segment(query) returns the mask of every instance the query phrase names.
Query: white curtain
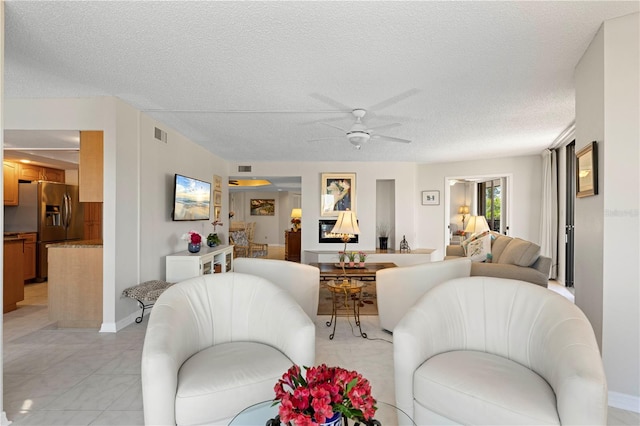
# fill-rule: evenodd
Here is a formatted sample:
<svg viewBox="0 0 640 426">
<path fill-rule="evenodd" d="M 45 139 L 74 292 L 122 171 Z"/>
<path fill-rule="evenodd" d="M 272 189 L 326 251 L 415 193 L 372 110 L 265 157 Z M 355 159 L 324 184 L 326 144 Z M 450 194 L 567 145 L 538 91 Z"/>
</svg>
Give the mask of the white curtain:
<svg viewBox="0 0 640 426">
<path fill-rule="evenodd" d="M 541 224 L 540 235 L 541 255 L 552 258 L 552 263 L 550 275 L 551 280 L 557 278 L 557 274 L 558 226 L 558 197 L 557 178 L 556 151 L 547 149 L 542 153 L 543 161 L 543 180 L 541 210 Z"/>
</svg>

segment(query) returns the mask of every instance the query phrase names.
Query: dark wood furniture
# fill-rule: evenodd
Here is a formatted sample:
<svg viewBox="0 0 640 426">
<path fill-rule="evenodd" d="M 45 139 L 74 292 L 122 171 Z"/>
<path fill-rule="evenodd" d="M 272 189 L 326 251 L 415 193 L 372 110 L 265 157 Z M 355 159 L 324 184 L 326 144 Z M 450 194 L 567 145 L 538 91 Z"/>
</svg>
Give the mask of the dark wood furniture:
<svg viewBox="0 0 640 426">
<path fill-rule="evenodd" d="M 355 267 L 353 268 L 345 267 L 344 271 L 338 264 L 330 263 L 310 263 L 311 266 L 319 267 L 320 271 L 320 277 L 321 281 L 340 279 L 345 273 L 349 279 L 356 279 L 362 281 L 375 281 L 376 272 L 383 269 L 396 267 L 396 263 L 386 262 L 381 262 L 379 263 L 365 263 L 364 268 Z"/>
<path fill-rule="evenodd" d="M 290 261 L 301 263 L 301 231 L 295 232 L 286 229 L 285 234 L 285 260 Z"/>
<path fill-rule="evenodd" d="M 24 238 L 15 236 L 4 238 L 4 251 L 3 288 L 3 312 L 6 313 L 17 309 L 17 302 L 24 300 L 24 274 L 23 269 L 24 265 L 23 261 L 24 249 Z"/>
</svg>

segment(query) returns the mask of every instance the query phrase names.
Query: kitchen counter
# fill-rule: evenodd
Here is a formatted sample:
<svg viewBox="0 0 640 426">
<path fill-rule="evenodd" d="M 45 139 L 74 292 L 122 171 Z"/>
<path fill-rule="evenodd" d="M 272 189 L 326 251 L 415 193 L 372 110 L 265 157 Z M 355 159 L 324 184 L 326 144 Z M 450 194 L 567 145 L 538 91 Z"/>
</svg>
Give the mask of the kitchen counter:
<svg viewBox="0 0 640 426">
<path fill-rule="evenodd" d="M 103 240 L 72 240 L 74 241 L 69 241 L 58 243 L 48 244 L 47 248 L 103 248 Z"/>
<path fill-rule="evenodd" d="M 60 328 L 74 327 L 87 328 L 99 328 L 102 322 L 102 309 L 103 251 L 102 240 L 77 240 L 60 243 L 56 243 L 47 245 L 49 269 L 48 285 L 49 305 L 49 319 L 57 323 Z"/>
</svg>

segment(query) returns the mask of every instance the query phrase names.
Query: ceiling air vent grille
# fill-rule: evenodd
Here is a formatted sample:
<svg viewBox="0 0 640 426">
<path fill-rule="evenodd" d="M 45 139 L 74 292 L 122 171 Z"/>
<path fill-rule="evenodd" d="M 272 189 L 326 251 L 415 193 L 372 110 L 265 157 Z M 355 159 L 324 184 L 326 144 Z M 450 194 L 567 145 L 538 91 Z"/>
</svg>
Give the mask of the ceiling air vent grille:
<svg viewBox="0 0 640 426">
<path fill-rule="evenodd" d="M 244 166 L 240 165 L 242 166 L 238 166 L 238 172 L 251 172 L 252 170 L 252 166 Z"/>
<path fill-rule="evenodd" d="M 165 143 L 167 143 L 167 132 L 155 127 L 155 137 L 156 139 Z"/>
</svg>

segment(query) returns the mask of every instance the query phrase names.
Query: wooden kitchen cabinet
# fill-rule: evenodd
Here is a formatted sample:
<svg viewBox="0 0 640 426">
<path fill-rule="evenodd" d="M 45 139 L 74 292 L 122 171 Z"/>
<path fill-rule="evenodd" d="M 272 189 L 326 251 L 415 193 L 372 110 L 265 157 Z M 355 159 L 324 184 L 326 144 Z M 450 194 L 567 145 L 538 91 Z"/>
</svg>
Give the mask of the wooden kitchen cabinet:
<svg viewBox="0 0 640 426">
<path fill-rule="evenodd" d="M 103 202 L 103 160 L 104 156 L 103 149 L 103 131 L 80 131 L 80 138 L 79 180 L 79 198 L 80 202 Z"/>
<path fill-rule="evenodd" d="M 84 240 L 102 240 L 102 209 L 103 203 L 84 203 Z"/>
<path fill-rule="evenodd" d="M 24 280 L 26 281 L 32 279 L 36 277 L 36 251 L 37 233 L 22 233 L 17 236 L 24 239 L 23 269 L 24 275 Z"/>
<path fill-rule="evenodd" d="M 4 193 L 4 205 L 13 206 L 17 206 L 19 202 L 18 195 L 18 164 L 13 162 L 3 161 L 3 171 Z"/>
<path fill-rule="evenodd" d="M 285 232 L 285 260 L 296 262 L 301 262 L 301 232 L 295 232 L 287 230 Z"/>
<path fill-rule="evenodd" d="M 64 170 L 57 169 L 30 164 L 20 164 L 19 170 L 18 179 L 25 181 L 36 181 L 40 180 L 44 181 L 64 183 L 65 181 L 65 174 Z"/>
<path fill-rule="evenodd" d="M 24 240 L 19 238 L 14 238 L 10 239 L 4 238 L 3 281 L 3 312 L 6 313 L 17 309 L 17 302 L 24 300 L 23 258 L 23 254 Z"/>
</svg>

